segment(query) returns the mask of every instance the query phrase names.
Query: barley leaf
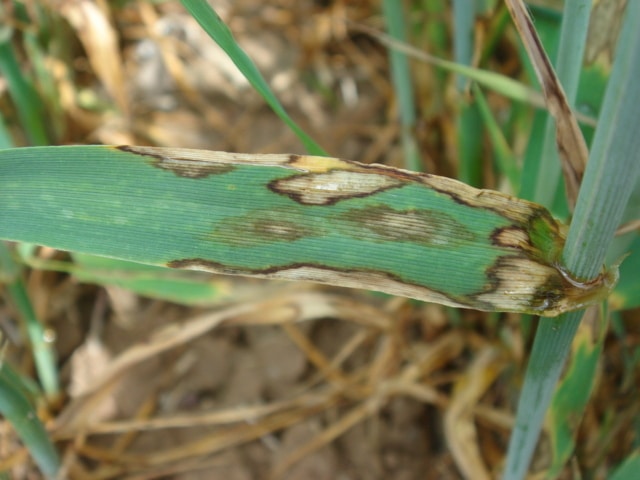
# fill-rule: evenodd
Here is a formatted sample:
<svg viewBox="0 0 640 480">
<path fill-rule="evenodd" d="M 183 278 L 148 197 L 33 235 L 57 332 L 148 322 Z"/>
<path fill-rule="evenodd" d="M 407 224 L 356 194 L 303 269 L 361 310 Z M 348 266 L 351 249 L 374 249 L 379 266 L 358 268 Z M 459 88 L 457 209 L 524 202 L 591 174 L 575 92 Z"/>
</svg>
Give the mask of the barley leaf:
<svg viewBox="0 0 640 480">
<path fill-rule="evenodd" d="M 73 146 L 0 150 L 0 238 L 156 265 L 259 277 L 309 281 L 374 290 L 454 306 L 493 311 L 512 311 L 554 315 L 588 305 L 607 295 L 617 276 L 616 271 L 602 272 L 594 281 L 584 284 L 570 277 L 559 263 L 566 229 L 542 207 L 498 192 L 477 189 L 447 178 L 332 158 L 291 155 L 254 155 L 167 148 L 131 147 Z"/>
</svg>

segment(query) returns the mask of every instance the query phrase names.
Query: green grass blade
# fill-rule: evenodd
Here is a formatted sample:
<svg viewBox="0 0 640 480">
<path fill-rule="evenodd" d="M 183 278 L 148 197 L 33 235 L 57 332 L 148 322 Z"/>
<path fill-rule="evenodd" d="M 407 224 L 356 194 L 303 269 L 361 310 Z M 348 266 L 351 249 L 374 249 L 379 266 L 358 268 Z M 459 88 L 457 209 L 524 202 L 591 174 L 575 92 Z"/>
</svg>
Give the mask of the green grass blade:
<svg viewBox="0 0 640 480">
<path fill-rule="evenodd" d="M 64 272 L 74 276 L 80 282 L 117 286 L 147 297 L 160 299 L 189 306 L 210 306 L 239 299 L 243 294 L 245 289 L 233 284 L 229 279 L 222 277 L 214 277 L 208 273 L 189 272 L 85 254 L 73 253 L 73 262 L 40 259 L 27 255 L 23 260 L 30 268 L 52 271 Z M 247 293 L 256 291 L 248 287 Z"/>
<path fill-rule="evenodd" d="M 200 0 L 181 0 L 182 4 L 209 35 L 226 53 L 253 87 L 264 99 L 277 115 L 297 136 L 310 154 L 326 156 L 327 154 L 315 141 L 294 122 L 285 110 L 254 63 L 239 45 L 228 28 L 209 4 Z"/>
<path fill-rule="evenodd" d="M 482 113 L 476 104 L 464 101 L 459 106 L 460 110 L 456 120 L 456 131 L 458 135 L 457 141 L 458 147 L 458 159 L 459 165 L 457 178 L 465 183 L 478 187 L 481 187 L 483 183 L 482 177 L 483 165 L 483 136 Z"/>
<path fill-rule="evenodd" d="M 600 119 L 600 125 L 594 138 L 589 161 L 590 168 L 584 179 L 578 200 L 580 208 L 576 208 L 564 256 L 570 268 L 578 275 L 585 278 L 593 277 L 602 264 L 610 242 L 621 221 L 622 216 L 631 194 L 636 186 L 640 169 L 637 155 L 640 150 L 640 138 L 634 129 L 624 128 L 629 125 L 635 125 L 639 117 L 637 102 L 640 97 L 640 84 L 637 80 L 640 74 L 640 30 L 633 26 L 640 18 L 640 3 L 631 1 L 627 8 L 625 23 L 618 45 L 616 60 L 609 82 Z"/>
<path fill-rule="evenodd" d="M 24 129 L 27 133 L 32 145 L 44 145 L 49 143 L 44 122 L 46 118 L 43 105 L 36 91 L 22 73 L 11 42 L 11 29 L 6 26 L 0 26 L 0 74 L 6 78 L 8 84 L 8 88 L 17 110 Z"/>
<path fill-rule="evenodd" d="M 0 234 L 2 238 L 151 264 L 271 278 L 314 281 L 376 290 L 445 304 L 487 310 L 508 310 L 555 315 L 595 301 L 608 293 L 612 276 L 605 272 L 597 282 L 586 287 L 576 286 L 558 266 L 565 230 L 542 207 L 497 192 L 480 191 L 451 179 L 330 158 L 288 155 L 251 155 L 179 149 L 140 147 L 71 146 L 0 150 Z"/>
<path fill-rule="evenodd" d="M 473 50 L 473 33 L 476 9 L 476 2 L 472 0 L 453 0 L 454 40 L 454 59 L 457 64 L 470 65 L 472 60 Z M 461 91 L 465 89 L 467 81 L 463 76 L 458 75 L 456 78 L 456 88 Z"/>
<path fill-rule="evenodd" d="M 519 197 L 532 201 L 535 193 L 540 164 L 539 160 L 542 153 L 543 138 L 545 133 L 546 121 L 548 113 L 541 110 L 535 112 L 531 128 L 529 134 L 529 141 L 524 155 L 523 162 L 521 182 L 518 193 Z M 558 212 L 552 209 L 553 213 L 558 217 Z"/>
<path fill-rule="evenodd" d="M 482 186 L 483 154 L 483 132 L 481 114 L 477 105 L 469 101 L 468 96 L 463 94 L 467 88 L 468 79 L 461 75 L 456 75 L 456 86 L 461 95 L 456 127 L 458 151 L 458 179 L 468 184 L 478 187 Z M 454 0 L 453 5 L 454 27 L 454 59 L 456 64 L 471 66 L 473 50 L 473 32 L 476 10 L 476 3 L 468 0 Z"/>
<path fill-rule="evenodd" d="M 55 477 L 60 467 L 60 460 L 54 446 L 50 440 L 47 432 L 39 419 L 35 410 L 24 393 L 18 376 L 5 361 L 0 366 L 0 412 L 12 425 L 21 439 L 27 447 L 36 463 L 44 475 L 51 478 Z"/>
<path fill-rule="evenodd" d="M 462 75 L 493 91 L 513 100 L 533 105 L 541 108 L 545 108 L 544 98 L 541 94 L 530 87 L 518 81 L 507 76 L 486 70 L 459 64 L 436 57 L 398 41 L 385 34 L 364 26 L 358 26 L 360 30 L 366 32 L 389 48 L 406 53 L 410 57 L 423 61 L 448 71 Z M 578 120 L 589 125 L 595 125 L 595 120 L 588 116 L 576 113 Z"/>
<path fill-rule="evenodd" d="M 557 385 L 557 381 L 564 365 L 573 339 L 579 325 L 583 312 L 571 312 L 557 318 L 541 320 L 537 331 L 517 409 L 515 426 L 511 434 L 503 476 L 503 480 L 519 480 L 525 478 L 542 426 L 547 409 Z"/>
<path fill-rule="evenodd" d="M 615 230 L 619 224 L 628 200 L 635 186 L 640 170 L 637 154 L 640 149 L 640 138 L 633 129 L 625 128 L 638 123 L 637 101 L 640 97 L 640 83 L 636 81 L 640 74 L 640 29 L 636 28 L 640 13 L 640 2 L 630 2 L 627 6 L 626 18 L 618 45 L 616 57 L 597 131 L 563 255 L 569 269 L 580 278 L 591 278 L 601 267 Z M 534 345 L 518 407 L 515 429 L 511 437 L 504 476 L 508 479 L 522 479 L 528 467 L 556 381 L 562 369 L 572 340 L 580 320 L 580 312 L 572 312 L 557 319 L 541 321 Z"/>
<path fill-rule="evenodd" d="M 391 76 L 395 94 L 398 102 L 398 109 L 400 118 L 402 143 L 405 157 L 405 165 L 407 169 L 415 171 L 422 171 L 423 167 L 419 153 L 417 143 L 413 133 L 416 121 L 415 108 L 416 103 L 414 98 L 413 87 L 408 59 L 405 53 L 390 49 Z M 383 0 L 382 6 L 385 20 L 389 34 L 394 39 L 405 42 L 405 36 L 406 28 L 403 16 L 403 4 L 393 0 Z"/>
<path fill-rule="evenodd" d="M 0 112 L 0 149 L 9 148 L 14 145 L 9 131 L 2 115 Z"/>
<path fill-rule="evenodd" d="M 614 472 L 610 478 L 610 480 L 635 480 L 638 475 L 638 471 L 640 471 L 640 449 L 636 449 L 634 453 L 629 456 Z"/>
<path fill-rule="evenodd" d="M 48 399 L 52 401 L 58 398 L 60 392 L 58 375 L 54 349 L 51 342 L 47 342 L 44 327 L 36 315 L 21 277 L 21 268 L 14 260 L 6 244 L 0 241 L 0 284 L 5 284 L 10 299 L 19 313 L 27 331 L 33 354 L 38 376 Z"/>
<path fill-rule="evenodd" d="M 421 44 L 429 46 L 429 51 L 435 56 L 439 58 L 444 58 L 449 55 L 450 43 L 450 33 L 447 26 L 447 21 L 449 10 L 449 0 L 425 0 L 419 8 L 425 19 L 425 23 L 420 25 L 420 36 L 419 40 Z M 405 52 L 408 56 L 416 58 L 415 53 L 422 53 L 422 50 L 395 41 L 389 37 L 390 43 L 386 42 L 386 39 L 373 34 L 377 39 L 387 46 Z M 448 81 L 448 76 L 446 71 L 441 70 L 434 72 L 434 91 L 443 91 Z M 435 108 L 443 108 L 445 101 L 437 96 L 431 102 Z"/>
<path fill-rule="evenodd" d="M 488 103 L 482 91 L 477 85 L 473 85 L 474 97 L 484 126 L 487 130 L 493 146 L 495 154 L 495 158 L 498 168 L 506 177 L 511 187 L 512 191 L 516 191 L 520 183 L 521 175 L 515 158 L 497 122 L 492 113 Z"/>
<path fill-rule="evenodd" d="M 582 419 L 582 414 L 588 403 L 592 389 L 597 377 L 598 361 L 602 352 L 604 339 L 602 335 L 595 343 L 591 337 L 591 328 L 583 328 L 578 333 L 573 343 L 575 347 L 565 374 L 553 398 L 549 412 L 549 432 L 552 448 L 552 463 L 547 473 L 547 478 L 556 478 L 575 450 L 575 436 Z M 606 328 L 602 328 L 600 332 L 605 332 Z"/>
</svg>

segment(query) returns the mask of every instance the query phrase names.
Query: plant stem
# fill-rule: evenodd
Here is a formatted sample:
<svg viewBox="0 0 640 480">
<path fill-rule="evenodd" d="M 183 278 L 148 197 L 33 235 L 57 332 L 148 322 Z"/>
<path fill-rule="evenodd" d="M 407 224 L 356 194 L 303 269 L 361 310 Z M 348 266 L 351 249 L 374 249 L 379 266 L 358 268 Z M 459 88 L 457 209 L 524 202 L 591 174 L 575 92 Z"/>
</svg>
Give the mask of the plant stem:
<svg viewBox="0 0 640 480">
<path fill-rule="evenodd" d="M 636 28 L 636 22 L 640 15 L 640 2 L 628 2 L 624 26 L 618 44 L 616 59 L 608 85 L 603 107 L 573 219 L 563 253 L 565 263 L 571 273 L 580 278 L 592 278 L 601 271 L 606 253 L 640 173 L 640 164 L 637 160 L 637 154 L 640 150 L 640 136 L 627 125 L 635 125 L 640 121 L 637 106 L 640 99 L 640 43 L 640 29 Z M 518 407 L 515 426 L 510 442 L 503 479 L 514 480 L 524 478 L 542 427 L 543 419 L 583 312 L 572 312 L 553 319 L 544 319 L 540 322 Z"/>
</svg>

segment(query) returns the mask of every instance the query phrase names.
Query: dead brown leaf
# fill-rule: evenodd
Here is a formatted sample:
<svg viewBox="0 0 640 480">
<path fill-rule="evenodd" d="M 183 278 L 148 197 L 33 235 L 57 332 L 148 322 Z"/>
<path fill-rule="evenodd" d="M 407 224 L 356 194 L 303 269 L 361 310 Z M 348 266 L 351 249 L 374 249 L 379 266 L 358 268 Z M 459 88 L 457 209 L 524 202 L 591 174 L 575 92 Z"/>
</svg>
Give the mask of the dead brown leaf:
<svg viewBox="0 0 640 480">
<path fill-rule="evenodd" d="M 556 139 L 565 181 L 568 202 L 571 210 L 575 205 L 579 189 L 586 166 L 589 154 L 587 146 L 578 124 L 577 120 L 570 106 L 563 88 L 547 55 L 538 36 L 530 16 L 522 0 L 506 0 L 506 4 L 530 58 L 543 91 L 547 107 L 550 113 L 556 121 Z"/>
<path fill-rule="evenodd" d="M 498 353 L 493 347 L 487 347 L 478 353 L 469 368 L 456 382 L 450 404 L 445 413 L 445 437 L 458 467 L 465 478 L 477 480 L 490 480 L 492 477 L 481 456 L 474 418 L 474 407 L 478 404 L 479 400 L 496 378 L 501 368 L 498 362 Z"/>
<path fill-rule="evenodd" d="M 106 2 L 98 2 L 90 0 L 65 0 L 60 3 L 60 10 L 62 14 L 77 32 L 80 39 L 87 53 L 88 59 L 97 76 L 101 81 L 109 94 L 116 103 L 120 111 L 126 113 L 130 109 L 125 87 L 124 75 L 122 66 L 123 62 L 120 54 L 118 34 L 109 21 Z"/>
</svg>

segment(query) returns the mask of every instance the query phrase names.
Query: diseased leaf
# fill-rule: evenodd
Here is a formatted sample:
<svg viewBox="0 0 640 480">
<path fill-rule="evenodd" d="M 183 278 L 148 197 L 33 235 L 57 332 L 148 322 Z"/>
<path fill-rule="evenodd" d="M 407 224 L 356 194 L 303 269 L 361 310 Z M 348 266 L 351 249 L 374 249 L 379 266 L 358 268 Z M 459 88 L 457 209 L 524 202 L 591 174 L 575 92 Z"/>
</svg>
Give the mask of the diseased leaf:
<svg viewBox="0 0 640 480">
<path fill-rule="evenodd" d="M 571 277 L 559 262 L 566 231 L 543 207 L 494 191 L 477 189 L 448 178 L 333 158 L 293 155 L 254 155 L 169 148 L 77 146 L 14 149 L 0 152 L 0 238 L 47 245 L 56 248 L 164 266 L 268 278 L 309 281 L 374 290 L 454 306 L 491 311 L 517 311 L 551 316 L 596 302 L 606 296 L 618 277 L 616 268 L 603 273 L 587 284 Z"/>
</svg>

